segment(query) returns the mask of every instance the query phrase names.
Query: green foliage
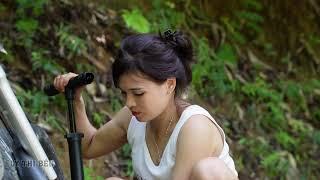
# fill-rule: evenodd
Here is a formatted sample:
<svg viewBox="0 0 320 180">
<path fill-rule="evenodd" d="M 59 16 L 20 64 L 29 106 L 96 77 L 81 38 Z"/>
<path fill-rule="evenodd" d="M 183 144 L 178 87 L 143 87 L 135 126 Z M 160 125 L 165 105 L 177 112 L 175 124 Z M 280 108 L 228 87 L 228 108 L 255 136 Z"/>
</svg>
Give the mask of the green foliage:
<svg viewBox="0 0 320 180">
<path fill-rule="evenodd" d="M 254 33 L 258 34 L 262 32 L 261 24 L 264 22 L 264 18 L 260 15 L 260 13 L 263 9 L 263 7 L 260 1 L 258 0 L 246 0 L 242 2 L 242 7 L 243 5 L 244 10 L 237 12 L 236 11 L 236 15 L 239 19 L 239 21 L 243 21 L 243 28 L 246 29 L 253 30 L 254 32 Z"/>
<path fill-rule="evenodd" d="M 101 180 L 105 179 L 101 176 L 95 176 L 94 174 L 94 170 L 88 167 L 84 167 L 84 180 Z"/>
<path fill-rule="evenodd" d="M 24 18 L 17 20 L 17 21 L 15 25 L 17 29 L 17 30 L 21 32 L 20 36 L 18 36 L 19 41 L 18 43 L 28 49 L 31 49 L 33 44 L 33 39 L 37 29 L 39 25 L 38 21 L 32 18 Z"/>
<path fill-rule="evenodd" d="M 265 138 L 259 136 L 257 137 L 244 137 L 240 139 L 238 143 L 244 147 L 245 148 L 250 147 L 248 150 L 255 156 L 261 158 L 268 154 L 271 149 L 270 145 L 268 143 Z"/>
<path fill-rule="evenodd" d="M 254 159 L 253 162 L 258 161 L 257 167 L 251 167 L 251 170 L 257 170 L 261 168 L 265 170 L 265 172 L 268 177 L 277 178 L 283 179 L 288 172 L 288 168 L 295 168 L 295 162 L 294 158 L 292 154 L 286 151 L 278 150 L 273 149 L 272 144 L 267 141 L 265 137 L 257 136 L 259 137 L 249 137 L 241 138 L 238 142 L 240 146 L 245 152 L 246 156 L 246 160 Z M 288 135 L 284 135 L 279 132 L 279 137 L 285 144 L 289 144 L 294 141 L 290 138 L 288 138 Z M 241 166 L 241 161 L 240 164 Z"/>
<path fill-rule="evenodd" d="M 266 83 L 263 79 L 259 78 L 256 78 L 255 82 L 246 84 L 241 88 L 242 92 L 246 95 L 251 99 L 256 101 L 256 102 L 260 103 L 268 101 L 275 102 L 281 102 L 282 100 L 283 99 L 281 94 L 271 87 L 271 85 Z"/>
<path fill-rule="evenodd" d="M 131 146 L 129 144 L 125 144 L 121 149 L 121 153 L 124 158 L 127 158 L 126 162 L 125 173 L 126 171 L 126 176 L 133 177 L 134 175 L 133 167 L 131 157 Z"/>
<path fill-rule="evenodd" d="M 316 101 L 317 95 L 311 95 L 315 93 L 315 92 L 320 90 L 320 81 L 316 79 L 312 79 L 301 82 L 289 81 L 281 82 L 279 85 L 282 91 L 287 99 L 288 102 L 291 106 L 293 114 L 298 114 L 300 113 L 309 114 L 309 112 L 312 119 L 315 123 L 319 122 L 320 118 L 320 113 L 319 109 L 315 106 L 309 106 L 308 103 L 311 99 L 315 99 L 312 101 Z"/>
<path fill-rule="evenodd" d="M 299 30 L 298 34 L 290 29 L 295 29 L 294 14 L 288 18 L 280 16 L 288 27 L 288 34 L 284 33 L 279 25 L 279 14 L 273 14 L 274 9 L 278 9 L 285 1 L 275 5 L 256 0 L 243 0 L 232 3 L 232 11 L 218 10 L 212 14 L 205 12 L 217 9 L 205 7 L 209 1 L 190 1 L 155 0 L 142 2 L 132 1 L 124 8 L 131 7 L 132 3 L 135 8 L 121 11 L 121 15 L 127 28 L 136 32 L 151 32 L 155 33 L 169 28 L 183 30 L 191 34 L 197 57 L 197 62 L 193 67 L 193 78 L 192 87 L 201 96 L 203 101 L 212 101 L 212 97 L 222 97 L 214 99 L 226 115 L 236 120 L 229 123 L 225 130 L 232 142 L 234 156 L 241 174 L 254 179 L 284 179 L 296 161 L 302 179 L 316 179 L 319 175 L 319 165 L 317 157 L 320 143 L 320 133 L 319 129 L 320 115 L 319 102 L 320 82 L 319 78 L 311 78 L 305 75 L 303 71 L 296 71 L 297 66 L 304 65 L 306 60 L 315 59 L 311 64 L 313 70 L 312 75 L 317 74 L 319 65 L 316 51 L 320 44 L 320 36 L 318 31 L 309 32 Z M 6 62 L 15 62 L 15 47 L 22 51 L 35 73 L 48 72 L 49 77 L 65 70 L 58 63 L 56 53 L 52 53 L 49 48 L 54 48 L 64 58 L 72 60 L 79 56 L 75 66 L 76 71 L 94 70 L 90 65 L 86 64 L 81 56 L 88 48 L 85 40 L 75 33 L 78 27 L 62 18 L 57 21 L 60 25 L 49 25 L 43 26 L 47 4 L 54 1 L 42 0 L 36 0 L 31 3 L 27 0 L 16 0 L 16 14 L 12 17 L 13 25 L 12 32 L 17 33 L 14 43 L 7 36 L 2 39 L 9 54 L 0 58 Z M 39 90 L 27 90 L 20 93 L 18 97 L 25 110 L 36 116 L 45 117 L 45 121 L 60 132 L 64 131 L 64 124 L 52 114 L 44 109 L 59 106 L 66 110 L 64 96 L 49 98 L 42 95 Z M 118 111 L 123 105 L 120 94 L 108 88 L 107 94 L 112 111 Z M 257 68 L 247 55 L 248 49 L 261 57 L 260 61 L 274 60 L 266 63 L 274 69 Z M 127 175 L 132 177 L 133 173 L 132 162 L 129 157 L 131 152 L 130 145 L 125 145 L 121 152 L 126 161 L 125 170 Z M 318 27 L 316 23 L 309 25 L 304 23 L 317 16 L 311 15 L 302 22 L 295 22 L 304 28 Z M 103 116 L 98 113 L 94 113 L 92 118 L 95 125 L 100 126 L 103 122 Z M 284 39 L 274 39 L 271 30 L 279 29 L 279 34 L 285 34 Z M 0 2 L 0 13 L 13 10 Z M 93 170 L 85 169 L 86 179 L 92 179 Z M 99 24 L 98 31 L 94 30 L 88 33 L 100 33 L 100 29 L 110 28 Z M 236 111 L 225 108 L 233 106 L 233 102 L 240 106 Z M 56 32 L 54 37 L 45 37 L 47 32 Z M 99 16 L 106 10 L 107 4 L 99 12 Z M 70 2 L 76 9 L 77 3 Z M 285 42 L 286 46 L 282 46 L 280 42 Z M 244 119 L 238 119 L 242 113 Z M 95 13 L 92 17 L 99 17 Z M 218 46 L 215 50 L 212 45 Z M 271 21 L 273 26 L 268 26 Z M 290 67 L 290 72 L 285 69 Z M 137 4 L 143 5 L 137 8 Z M 301 43 L 303 39 L 306 45 Z M 232 100 L 227 99 L 232 96 Z"/>
<path fill-rule="evenodd" d="M 16 27 L 18 31 L 28 34 L 33 34 L 37 29 L 39 25 L 38 26 L 38 21 L 34 19 L 30 18 L 24 18 L 26 19 L 21 19 L 16 22 Z"/>
<path fill-rule="evenodd" d="M 48 98 L 42 91 L 36 90 L 27 90 L 19 89 L 18 91 L 17 89 L 16 95 L 22 107 L 23 107 L 28 110 L 30 110 L 31 114 L 35 115 L 34 116 L 38 115 L 43 111 L 44 111 L 47 106 L 48 108 L 49 103 Z"/>
<path fill-rule="evenodd" d="M 258 38 L 258 37 L 263 31 L 262 27 L 261 27 L 264 20 L 263 16 L 260 15 L 260 13 L 263 8 L 263 7 L 260 1 L 256 0 L 244 0 L 246 1 L 241 1 L 241 6 L 242 6 L 241 10 L 238 10 L 234 11 L 234 17 L 230 18 L 231 17 L 221 17 L 220 20 L 228 32 L 231 36 L 231 40 L 232 40 L 241 44 L 244 44 L 248 42 L 248 40 L 253 40 Z"/>
<path fill-rule="evenodd" d="M 281 82 L 280 85 L 284 94 L 288 99 L 288 102 L 292 104 L 292 105 L 294 104 L 293 108 L 294 112 L 302 112 L 307 110 L 307 106 L 305 96 L 303 96 L 303 86 L 300 86 L 302 85 L 298 83 L 293 81 L 284 81 L 286 82 Z"/>
<path fill-rule="evenodd" d="M 234 20 L 230 20 L 230 18 L 226 17 L 221 17 L 220 20 L 225 27 L 228 32 L 231 36 L 231 40 L 232 39 L 241 44 L 245 44 L 247 41 L 244 35 L 241 34 L 243 33 L 240 33 L 238 29 L 239 29 L 237 24 Z"/>
<path fill-rule="evenodd" d="M 99 113 L 95 112 L 93 114 L 93 125 L 98 128 L 102 125 L 103 125 L 104 121 L 103 115 Z"/>
<path fill-rule="evenodd" d="M 29 9 L 31 9 L 34 16 L 36 16 L 36 17 L 42 14 L 43 14 L 44 7 L 48 2 L 48 0 L 33 0 L 31 4 L 30 0 L 16 0 L 16 1 L 18 4 L 18 8 L 17 13 L 21 15 L 21 16 L 26 13 Z"/>
<path fill-rule="evenodd" d="M 304 82 L 305 85 L 295 82 L 289 81 L 280 81 L 280 83 L 273 85 L 266 83 L 262 78 L 257 78 L 254 82 L 245 84 L 241 89 L 244 94 L 255 104 L 255 111 L 259 110 L 262 114 L 255 113 L 255 117 L 259 117 L 256 119 L 261 119 L 257 125 L 261 124 L 265 133 L 273 133 L 276 141 L 275 148 L 279 144 L 282 150 L 277 150 L 270 154 L 265 152 L 260 148 L 257 149 L 257 144 L 248 144 L 249 149 L 253 152 L 254 155 L 263 159 L 261 164 L 270 178 L 271 177 L 285 177 L 289 168 L 293 165 L 289 163 L 288 158 L 294 161 L 297 154 L 303 154 L 305 147 L 301 146 L 301 142 L 317 142 L 315 134 L 311 125 L 301 120 L 294 119 L 284 115 L 288 112 L 295 114 L 299 111 L 303 113 L 308 110 L 307 101 L 303 94 L 311 93 L 317 86 L 317 81 Z M 304 169 L 310 169 L 311 165 L 303 168 Z M 261 129 L 258 125 L 255 129 Z M 261 153 L 260 155 L 255 153 Z"/>
<path fill-rule="evenodd" d="M 197 91 L 205 97 L 215 94 L 222 96 L 228 92 L 232 89 L 231 84 L 225 72 L 225 66 L 224 68 L 226 62 L 231 62 L 235 61 L 235 57 L 233 52 L 231 48 L 227 45 L 222 46 L 218 51 L 216 56 L 211 49 L 208 44 L 207 39 L 202 38 L 197 41 L 197 63 L 192 67 L 193 73 L 193 80 L 192 82 Z"/>
<path fill-rule="evenodd" d="M 235 64 L 237 59 L 237 57 L 234 49 L 233 46 L 230 45 L 226 43 L 224 44 L 222 44 L 218 49 L 216 55 L 217 59 L 220 60 L 224 62 L 228 62 L 232 64 Z"/>
<path fill-rule="evenodd" d="M 138 9 L 134 9 L 130 11 L 126 10 L 123 11 L 122 17 L 124 20 L 126 24 L 126 26 L 132 29 L 137 32 L 142 33 L 146 33 L 150 32 L 150 24 L 147 19 L 143 16 L 141 11 Z"/>
<path fill-rule="evenodd" d="M 126 167 L 127 170 L 126 171 L 126 176 L 133 177 L 134 176 L 134 172 L 133 167 L 132 160 L 128 158 L 128 160 L 126 162 L 127 169 Z"/>
<path fill-rule="evenodd" d="M 117 112 L 118 111 L 123 107 L 125 103 L 123 98 L 122 97 L 120 92 L 119 89 L 107 89 L 107 92 L 106 93 L 108 97 L 109 100 L 110 98 L 110 102 L 109 103 L 111 107 L 113 112 Z"/>
<path fill-rule="evenodd" d="M 286 132 L 282 131 L 280 131 L 275 134 L 275 136 L 278 143 L 279 141 L 279 145 L 280 144 L 286 149 L 290 150 L 294 150 L 298 144 L 296 143 L 298 143 L 295 138 L 290 135 Z"/>
<path fill-rule="evenodd" d="M 46 114 L 45 119 L 44 117 L 45 122 L 55 129 L 56 129 L 61 132 L 66 132 L 65 129 L 59 120 L 55 118 L 52 114 L 52 112 L 46 112 L 49 108 L 49 97 L 42 92 L 44 91 L 34 90 L 25 90 L 18 88 L 16 88 L 16 96 L 23 110 L 29 115 L 31 115 L 27 117 L 31 117 L 30 121 L 35 120 L 42 114 Z"/>
<path fill-rule="evenodd" d="M 65 133 L 67 132 L 66 127 L 65 128 L 61 122 L 62 121 L 58 119 L 53 115 L 47 114 L 45 120 L 46 123 L 48 124 L 54 129 L 59 130 L 57 131 L 61 133 Z"/>
<path fill-rule="evenodd" d="M 90 64 L 87 62 L 79 62 L 75 64 L 76 70 L 76 72 L 94 72 L 96 71 L 95 67 Z"/>
<path fill-rule="evenodd" d="M 48 96 L 44 94 L 42 90 L 35 89 L 31 90 L 25 90 L 21 88 L 17 87 L 15 87 L 15 93 L 18 100 L 22 108 L 32 119 L 28 119 L 31 120 L 35 120 L 39 118 L 39 117 L 42 119 L 52 127 L 57 130 L 61 132 L 65 132 L 65 128 L 61 122 L 56 118 L 54 116 L 52 111 L 48 111 L 53 104 L 56 104 L 61 107 L 65 109 L 66 109 L 64 100 L 62 101 L 60 96 L 52 97 L 49 98 Z"/>
<path fill-rule="evenodd" d="M 32 48 L 33 42 L 33 38 L 39 26 L 39 22 L 36 18 L 41 15 L 43 14 L 43 10 L 46 4 L 47 4 L 47 0 L 35 0 L 31 4 L 29 0 L 16 0 L 16 2 L 18 6 L 16 12 L 16 13 L 18 17 L 15 23 L 15 26 L 20 33 L 21 33 L 19 39 L 20 37 L 22 41 L 19 43 L 24 46 L 26 47 L 24 48 L 30 49 Z M 30 13 L 30 9 L 31 11 L 33 13 Z"/>
<path fill-rule="evenodd" d="M 313 47 L 319 45 L 320 45 L 320 36 L 316 34 L 309 34 L 307 39 L 311 46 Z"/>
<path fill-rule="evenodd" d="M 274 48 L 273 44 L 272 43 L 264 42 L 266 43 L 262 43 L 264 44 L 262 45 L 264 49 L 264 53 L 267 55 L 274 57 L 277 55 L 277 52 Z M 288 58 L 290 57 L 287 56 L 283 58 L 282 61 L 283 62 L 288 62 Z"/>
<path fill-rule="evenodd" d="M 275 129 L 280 130 L 284 128 L 285 128 L 286 124 L 285 123 L 284 111 L 282 107 L 278 104 L 275 102 L 269 102 L 267 103 L 266 104 L 266 112 L 265 112 L 263 117 L 262 118 L 261 125 L 264 126 L 265 129 Z"/>
<path fill-rule="evenodd" d="M 268 154 L 262 161 L 262 165 L 266 170 L 269 176 L 272 177 L 278 177 L 280 173 L 281 174 L 285 175 L 286 174 L 289 167 L 289 165 L 288 156 L 292 156 L 289 153 L 281 151 L 277 152 L 273 152 Z M 283 177 L 285 176 L 281 176 Z M 283 179 L 285 178 L 281 178 Z"/>
<path fill-rule="evenodd" d="M 131 155 L 131 148 L 129 144 L 125 144 L 122 148 L 121 150 L 122 154 L 126 157 L 130 157 Z"/>
<path fill-rule="evenodd" d="M 253 102 L 259 105 L 259 107 L 264 109 L 264 113 L 262 117 L 261 118 L 261 122 L 260 122 L 263 127 L 267 129 L 278 129 L 278 130 L 282 129 L 286 127 L 285 122 L 285 118 L 284 114 L 285 110 L 283 106 L 281 106 L 283 102 L 283 95 L 276 90 L 262 79 L 261 78 L 257 78 L 254 83 L 248 83 L 244 85 L 241 89 L 241 90 L 247 97 L 249 99 Z"/>
<path fill-rule="evenodd" d="M 302 120 L 294 119 L 290 118 L 292 119 L 288 119 L 288 121 L 289 129 L 293 132 L 295 133 L 300 137 L 298 138 L 305 139 L 311 134 L 312 134 L 313 130 L 311 126 L 307 123 Z"/>
<path fill-rule="evenodd" d="M 62 23 L 58 26 L 60 27 L 56 27 L 56 34 L 59 40 L 59 47 L 67 50 L 67 58 L 69 59 L 76 55 L 81 55 L 82 53 L 87 51 L 87 47 L 85 41 L 79 37 L 71 33 L 70 34 L 71 27 L 69 26 L 67 26 Z"/>
<path fill-rule="evenodd" d="M 258 14 L 254 12 L 242 11 L 238 12 L 236 12 L 236 15 L 239 19 L 240 22 L 241 20 L 245 22 L 245 27 L 243 28 L 252 29 L 255 33 L 259 33 L 262 32 L 262 28 L 258 25 L 262 23 L 263 23 L 264 20 L 263 17 Z"/>
<path fill-rule="evenodd" d="M 243 3 L 242 4 L 243 8 L 248 9 L 253 9 L 257 11 L 261 11 L 263 9 L 263 5 L 261 4 L 262 3 L 256 0 L 245 0 L 241 2 Z"/>
<path fill-rule="evenodd" d="M 315 90 L 320 90 L 320 79 L 319 79 L 312 78 L 308 80 L 303 82 L 301 86 L 303 87 L 303 89 L 304 93 L 308 94 L 310 93 L 314 93 Z"/>
<path fill-rule="evenodd" d="M 47 57 L 45 57 L 49 55 L 49 51 L 43 50 L 44 49 L 39 49 L 37 50 L 32 52 L 31 54 L 32 70 L 42 70 L 51 74 L 54 75 L 60 74 L 61 72 L 65 72 L 65 69 L 52 60 Z"/>
<path fill-rule="evenodd" d="M 115 112 L 119 110 L 123 107 L 123 104 L 122 104 L 120 99 L 118 98 L 113 98 L 111 101 L 111 106 L 113 111 Z"/>
<path fill-rule="evenodd" d="M 153 22 L 151 30 L 157 32 L 158 30 L 162 30 L 170 28 L 174 28 L 176 29 L 180 28 L 183 24 L 185 24 L 186 19 L 185 18 L 185 13 L 182 12 L 178 10 L 174 1 L 169 1 L 155 0 L 151 2 L 154 10 L 150 14 L 150 22 Z"/>
</svg>

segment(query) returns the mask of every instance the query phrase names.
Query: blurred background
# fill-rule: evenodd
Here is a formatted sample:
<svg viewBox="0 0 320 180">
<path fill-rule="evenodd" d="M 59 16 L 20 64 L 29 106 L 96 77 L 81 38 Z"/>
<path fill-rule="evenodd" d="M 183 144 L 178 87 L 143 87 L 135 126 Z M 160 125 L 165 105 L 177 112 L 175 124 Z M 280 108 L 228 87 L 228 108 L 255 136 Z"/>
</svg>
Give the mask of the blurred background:
<svg viewBox="0 0 320 180">
<path fill-rule="evenodd" d="M 63 95 L 48 98 L 42 90 L 45 85 L 51 83 L 56 75 L 69 72 L 80 73 L 86 71 L 95 73 L 95 82 L 88 86 L 84 93 L 88 115 L 93 125 L 98 128 L 111 119 L 115 112 L 121 108 L 123 104 L 119 91 L 113 87 L 110 68 L 122 38 L 133 33 L 157 33 L 168 29 L 185 31 L 192 39 L 197 61 L 193 66 L 193 81 L 187 98 L 193 103 L 201 105 L 208 109 L 225 131 L 240 179 L 320 179 L 320 173 L 320 9 L 319 0 L 282 1 L 262 0 L 110 0 L 0 0 L 0 40 L 8 54 L 0 54 L 0 62 L 4 67 L 13 88 L 30 121 L 44 127 L 49 134 L 54 144 L 66 177 L 70 180 L 68 149 L 64 135 L 68 129 L 68 123 L 66 119 L 66 105 Z M 134 175 L 130 158 L 130 146 L 126 146 L 108 155 L 92 160 L 85 160 L 85 179 L 103 179 L 111 175 L 125 177 L 131 180 Z"/>
</svg>

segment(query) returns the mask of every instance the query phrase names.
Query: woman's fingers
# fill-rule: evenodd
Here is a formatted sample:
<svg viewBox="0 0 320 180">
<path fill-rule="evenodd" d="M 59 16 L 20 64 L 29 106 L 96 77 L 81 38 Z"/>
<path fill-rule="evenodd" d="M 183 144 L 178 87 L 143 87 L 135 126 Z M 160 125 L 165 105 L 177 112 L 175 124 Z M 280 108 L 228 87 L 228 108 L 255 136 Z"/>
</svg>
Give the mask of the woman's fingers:
<svg viewBox="0 0 320 180">
<path fill-rule="evenodd" d="M 59 91 L 61 91 L 61 88 L 59 86 L 59 80 L 61 77 L 61 75 L 57 75 L 59 76 L 55 77 L 54 82 L 53 84 L 55 88 Z"/>
<path fill-rule="evenodd" d="M 63 92 L 64 92 L 65 88 L 65 87 L 68 83 L 70 79 L 78 75 L 74 73 L 66 73 L 68 74 L 59 75 L 55 78 L 53 84 L 58 91 Z"/>
<path fill-rule="evenodd" d="M 64 86 L 62 85 L 63 79 L 63 75 L 60 75 L 58 78 L 58 86 L 60 91 L 63 92 L 64 90 Z"/>
<path fill-rule="evenodd" d="M 58 91 L 57 86 L 57 77 L 55 77 L 53 83 L 54 86 Z"/>
</svg>

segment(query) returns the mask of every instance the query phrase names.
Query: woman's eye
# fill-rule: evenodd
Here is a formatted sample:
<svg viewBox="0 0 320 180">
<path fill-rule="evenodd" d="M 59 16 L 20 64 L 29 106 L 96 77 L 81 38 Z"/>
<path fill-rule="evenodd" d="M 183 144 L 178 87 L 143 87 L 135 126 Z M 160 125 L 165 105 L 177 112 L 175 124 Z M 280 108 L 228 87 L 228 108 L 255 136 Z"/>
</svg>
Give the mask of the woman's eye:
<svg viewBox="0 0 320 180">
<path fill-rule="evenodd" d="M 141 96 L 145 93 L 136 93 L 138 94 L 134 94 L 137 96 Z"/>
</svg>

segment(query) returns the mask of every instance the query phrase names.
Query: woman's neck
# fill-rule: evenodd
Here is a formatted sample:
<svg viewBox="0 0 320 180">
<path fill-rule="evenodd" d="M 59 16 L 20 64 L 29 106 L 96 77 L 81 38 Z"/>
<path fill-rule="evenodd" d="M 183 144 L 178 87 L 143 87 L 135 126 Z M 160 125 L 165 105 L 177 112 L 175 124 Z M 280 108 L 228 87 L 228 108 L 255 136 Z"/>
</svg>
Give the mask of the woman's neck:
<svg viewBox="0 0 320 180">
<path fill-rule="evenodd" d="M 172 131 L 169 130 L 174 129 L 171 127 L 174 127 L 180 116 L 178 113 L 178 105 L 174 102 L 176 101 L 171 101 L 163 112 L 157 117 L 151 121 L 150 122 L 150 126 L 152 131 L 156 137 L 156 139 L 160 139 L 162 137 L 166 134 L 168 134 Z"/>
<path fill-rule="evenodd" d="M 181 114 L 186 107 L 190 105 L 190 104 L 184 101 L 179 99 L 176 99 L 171 101 L 163 112 L 157 117 L 151 121 L 150 122 L 150 126 L 152 131 L 156 137 L 158 139 L 162 137 L 166 134 L 170 134 L 171 130 L 175 127 L 175 125 L 179 119 L 181 115 Z"/>
</svg>

